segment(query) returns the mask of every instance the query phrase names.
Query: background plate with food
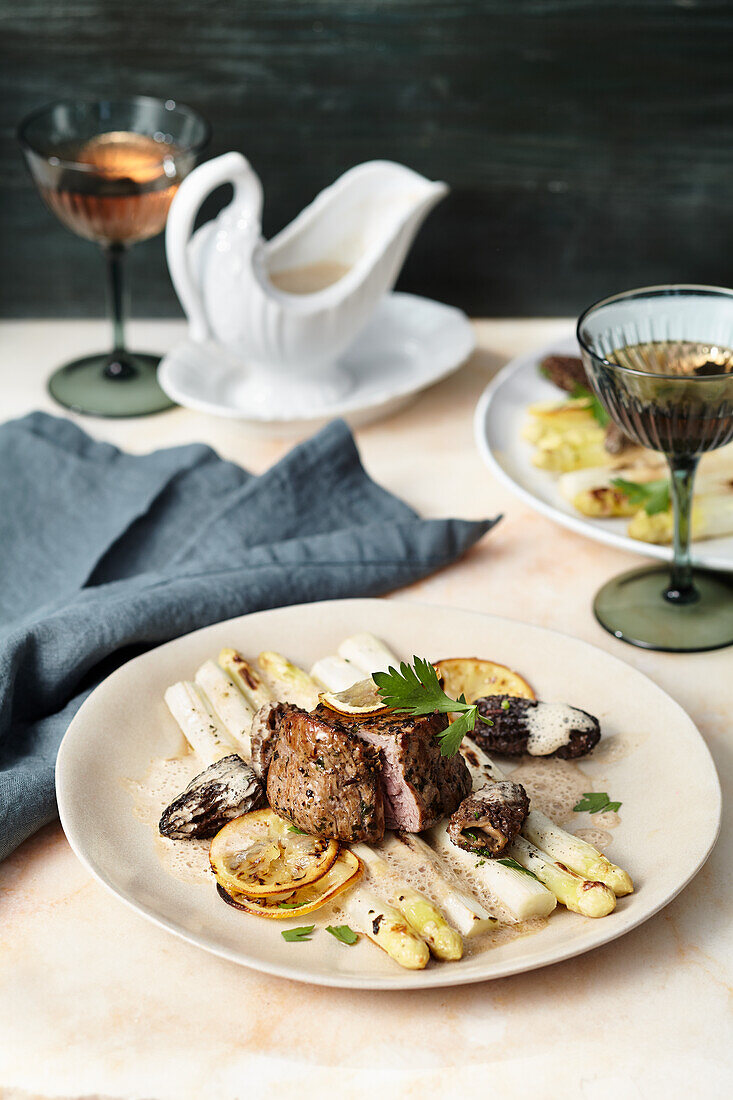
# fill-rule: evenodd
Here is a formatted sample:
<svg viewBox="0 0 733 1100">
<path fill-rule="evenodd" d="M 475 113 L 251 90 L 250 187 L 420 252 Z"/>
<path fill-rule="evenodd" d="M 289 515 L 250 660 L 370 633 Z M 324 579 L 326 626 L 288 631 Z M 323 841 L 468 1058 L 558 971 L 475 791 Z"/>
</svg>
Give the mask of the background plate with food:
<svg viewBox="0 0 733 1100">
<path fill-rule="evenodd" d="M 588 644 L 534 627 L 482 615 L 401 601 L 345 600 L 257 613 L 197 631 L 129 662 L 100 685 L 73 720 L 58 756 L 57 787 L 62 823 L 74 851 L 102 883 L 143 915 L 206 950 L 267 972 L 324 985 L 385 989 L 452 985 L 508 975 L 560 961 L 615 939 L 659 911 L 688 882 L 710 853 L 719 825 L 721 792 L 707 747 L 683 710 L 639 672 Z M 602 736 L 597 745 L 593 723 L 585 722 L 595 746 L 590 754 L 571 758 L 499 757 L 509 783 L 524 784 L 537 815 L 514 841 L 505 877 L 514 883 L 509 902 L 532 906 L 546 898 L 538 877 L 561 894 L 572 878 L 534 850 L 567 841 L 566 830 L 603 849 L 606 861 L 631 873 L 635 889 L 591 918 L 560 904 L 517 925 L 483 920 L 480 934 L 450 935 L 421 904 L 419 874 L 398 899 L 408 922 L 425 933 L 406 942 L 402 917 L 383 900 L 391 853 L 360 841 L 337 851 L 253 803 L 252 776 L 231 747 L 218 740 L 222 727 L 234 732 L 242 754 L 252 753 L 241 721 L 247 708 L 223 681 L 243 683 L 254 705 L 267 684 L 288 682 L 301 710 L 313 706 L 309 681 L 276 657 L 281 653 L 307 671 L 332 654 L 329 666 L 319 668 L 342 715 L 353 721 L 355 711 L 370 712 L 370 699 L 335 684 L 339 662 L 349 664 L 343 640 L 368 630 L 409 661 L 416 649 L 431 660 L 470 654 L 493 661 L 488 670 L 504 696 L 488 732 L 531 741 L 532 695 L 553 705 L 565 702 L 599 720 Z M 222 784 L 234 788 L 232 823 L 215 820 L 216 840 L 169 839 L 187 833 L 191 804 L 210 814 Z M 458 688 L 470 709 L 481 668 L 442 663 L 443 686 Z M 444 822 L 422 834 L 443 852 L 455 853 L 456 889 L 466 862 L 481 863 L 473 852 L 450 848 Z M 453 888 L 433 900 L 454 927 L 470 908 Z M 197 724 L 193 697 L 217 701 L 211 729 Z M 200 798 L 202 779 L 185 795 L 206 759 L 212 790 Z M 263 684 L 236 655 L 258 653 Z M 267 919 L 274 908 L 289 914 L 291 906 L 303 907 L 308 917 Z M 555 837 L 544 823 L 543 813 L 561 827 Z M 394 944 L 415 954 L 396 962 Z M 216 882 L 227 885 L 230 904 L 224 904 Z M 202 737 L 195 753 L 188 748 L 197 731 Z M 279 788 L 277 808 L 291 810 Z M 168 837 L 158 831 L 163 810 Z"/>
<path fill-rule="evenodd" d="M 541 364 L 550 356 L 578 356 L 578 344 L 572 336 L 510 361 L 481 395 L 474 418 L 475 437 L 483 460 L 492 472 L 532 508 L 567 527 L 596 540 L 657 559 L 671 560 L 671 510 L 665 487 L 667 473 L 662 456 L 639 447 L 620 449 L 615 439 L 606 448 L 606 428 L 595 416 L 597 403 L 583 396 L 582 389 L 571 390 L 572 379 L 559 379 L 567 384 L 567 393 L 541 373 Z M 696 484 L 692 534 L 692 558 L 697 566 L 722 571 L 733 571 L 733 446 L 703 456 Z"/>
</svg>

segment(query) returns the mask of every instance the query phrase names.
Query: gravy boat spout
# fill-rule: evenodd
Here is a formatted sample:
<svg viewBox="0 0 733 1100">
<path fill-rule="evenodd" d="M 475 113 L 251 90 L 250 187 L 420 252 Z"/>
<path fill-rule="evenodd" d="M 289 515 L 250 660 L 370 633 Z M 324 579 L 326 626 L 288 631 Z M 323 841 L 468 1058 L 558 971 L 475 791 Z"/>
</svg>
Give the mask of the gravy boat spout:
<svg viewBox="0 0 733 1100">
<path fill-rule="evenodd" d="M 345 392 L 352 383 L 336 362 L 367 324 L 381 297 L 393 287 L 411 244 L 426 215 L 449 190 L 444 183 L 432 182 L 406 167 L 387 161 L 371 161 L 351 169 L 325 190 L 270 242 L 261 239 L 262 187 L 246 158 L 233 152 L 199 166 L 182 184 L 171 208 L 166 233 L 166 249 L 172 280 L 189 322 L 191 338 L 200 343 L 211 339 L 224 348 L 246 377 L 254 402 L 288 401 L 297 406 L 299 393 L 317 386 L 334 394 Z M 207 194 L 225 182 L 234 185 L 233 201 L 212 221 L 192 234 L 195 216 Z"/>
</svg>

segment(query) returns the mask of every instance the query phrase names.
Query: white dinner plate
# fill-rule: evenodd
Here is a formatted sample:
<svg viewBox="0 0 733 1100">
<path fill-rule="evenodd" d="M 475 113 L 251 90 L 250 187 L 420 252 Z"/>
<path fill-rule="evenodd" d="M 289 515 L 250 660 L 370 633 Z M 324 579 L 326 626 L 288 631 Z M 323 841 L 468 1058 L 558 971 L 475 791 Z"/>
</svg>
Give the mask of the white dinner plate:
<svg viewBox="0 0 733 1100">
<path fill-rule="evenodd" d="M 554 632 L 490 616 L 397 600 L 341 600 L 255 613 L 199 630 L 132 660 L 110 676 L 89 697 L 69 727 L 58 756 L 56 782 L 61 821 L 72 848 L 94 876 L 122 900 L 159 925 L 212 953 L 272 974 L 323 985 L 376 989 L 414 989 L 474 982 L 530 970 L 577 955 L 626 933 L 665 906 L 699 870 L 715 842 L 720 818 L 720 787 L 711 757 L 695 726 L 679 705 L 637 670 L 589 644 Z M 568 701 L 599 716 L 604 736 L 595 755 L 579 762 L 590 789 L 606 791 L 623 805 L 608 855 L 632 874 L 637 892 L 620 900 L 613 914 L 593 921 L 558 907 L 542 930 L 452 963 L 431 963 L 421 973 L 403 970 L 365 938 L 348 948 L 321 930 L 308 943 L 285 942 L 280 929 L 300 923 L 266 921 L 229 908 L 218 897 L 212 880 L 186 884 L 165 870 L 157 853 L 154 831 L 135 816 L 128 782 L 144 776 L 153 758 L 174 754 L 182 739 L 162 699 L 167 685 L 192 676 L 199 664 L 228 644 L 254 656 L 264 649 L 282 651 L 304 666 L 329 653 L 349 634 L 366 629 L 379 635 L 400 655 L 423 654 L 434 659 L 452 655 L 483 655 L 518 669 L 530 680 L 540 698 Z M 685 822 L 680 829 L 679 807 L 684 805 Z"/>
<path fill-rule="evenodd" d="M 552 353 L 579 355 L 578 345 L 574 336 L 568 336 L 534 352 L 518 357 L 506 365 L 484 391 L 477 406 L 474 421 L 475 438 L 483 460 L 492 472 L 532 508 L 568 528 L 609 545 L 661 560 L 672 560 L 671 547 L 650 544 L 627 536 L 628 519 L 594 519 L 581 515 L 560 493 L 557 474 L 539 469 L 532 464 L 533 447 L 520 436 L 527 419 L 527 407 L 534 402 L 563 400 L 559 389 L 540 375 L 538 368 L 543 358 Z M 733 571 L 733 536 L 693 542 L 692 557 L 695 565 L 713 570 Z"/>
<path fill-rule="evenodd" d="M 469 320 L 461 310 L 429 299 L 404 293 L 390 293 L 381 300 L 368 324 L 338 362 L 347 384 L 344 392 L 336 394 L 315 383 L 307 401 L 294 408 L 288 394 L 274 395 L 268 404 L 253 406 L 246 372 L 215 344 L 199 344 L 185 338 L 164 357 L 157 372 L 160 384 L 167 395 L 179 405 L 215 415 L 242 420 L 263 428 L 273 428 L 313 426 L 336 416 L 345 416 L 356 426 L 393 412 L 411 396 L 456 371 L 475 349 L 475 336 Z"/>
</svg>

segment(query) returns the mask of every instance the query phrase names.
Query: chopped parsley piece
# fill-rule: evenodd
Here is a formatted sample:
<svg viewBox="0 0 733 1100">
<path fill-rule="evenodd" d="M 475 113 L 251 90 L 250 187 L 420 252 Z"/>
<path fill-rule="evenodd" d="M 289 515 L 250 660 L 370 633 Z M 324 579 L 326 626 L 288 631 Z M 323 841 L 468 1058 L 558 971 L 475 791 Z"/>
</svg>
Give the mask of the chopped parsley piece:
<svg viewBox="0 0 733 1100">
<path fill-rule="evenodd" d="M 632 505 L 638 505 L 650 516 L 668 511 L 671 504 L 669 479 L 652 480 L 644 483 L 639 483 L 615 477 L 611 482 L 612 486 L 624 494 Z"/>
<path fill-rule="evenodd" d="M 298 835 L 309 835 L 304 831 L 300 829 L 294 825 L 289 825 L 288 832 L 297 834 Z"/>
<path fill-rule="evenodd" d="M 510 857 L 506 857 L 497 860 L 496 862 L 527 875 L 539 881 L 536 875 L 532 872 L 520 865 L 517 861 Z"/>
<path fill-rule="evenodd" d="M 348 925 L 343 925 L 339 926 L 327 926 L 326 931 L 343 943 L 350 946 L 355 944 L 358 940 L 358 934 L 351 929 Z"/>
<path fill-rule="evenodd" d="M 289 942 L 301 942 L 309 939 L 316 925 L 309 926 L 303 926 L 292 929 L 283 930 L 281 933 L 283 939 Z"/>
<path fill-rule="evenodd" d="M 610 420 L 609 415 L 595 393 L 580 383 L 576 383 L 571 392 L 572 399 L 585 399 L 589 401 L 589 411 L 598 424 L 602 427 L 606 427 Z"/>
<path fill-rule="evenodd" d="M 575 812 L 579 812 L 586 811 L 592 814 L 605 811 L 618 811 L 622 803 L 619 801 L 611 801 L 606 792 L 585 792 L 583 797 L 573 808 Z"/>
</svg>

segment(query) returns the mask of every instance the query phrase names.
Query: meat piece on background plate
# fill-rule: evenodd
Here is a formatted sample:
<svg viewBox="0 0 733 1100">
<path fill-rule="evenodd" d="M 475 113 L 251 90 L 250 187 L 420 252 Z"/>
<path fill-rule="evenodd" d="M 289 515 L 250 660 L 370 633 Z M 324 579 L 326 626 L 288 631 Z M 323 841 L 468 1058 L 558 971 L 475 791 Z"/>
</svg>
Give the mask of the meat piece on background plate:
<svg viewBox="0 0 733 1100">
<path fill-rule="evenodd" d="M 579 384 L 590 390 L 586 370 L 580 357 L 563 355 L 551 355 L 544 358 L 540 365 L 540 371 L 545 377 L 563 391 L 571 393 Z"/>
</svg>

